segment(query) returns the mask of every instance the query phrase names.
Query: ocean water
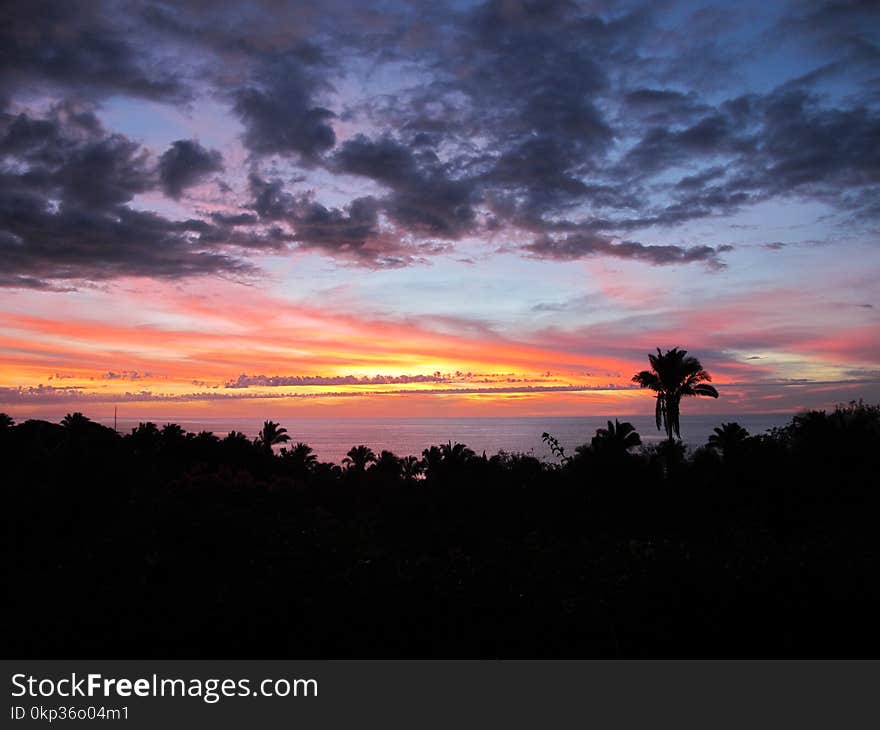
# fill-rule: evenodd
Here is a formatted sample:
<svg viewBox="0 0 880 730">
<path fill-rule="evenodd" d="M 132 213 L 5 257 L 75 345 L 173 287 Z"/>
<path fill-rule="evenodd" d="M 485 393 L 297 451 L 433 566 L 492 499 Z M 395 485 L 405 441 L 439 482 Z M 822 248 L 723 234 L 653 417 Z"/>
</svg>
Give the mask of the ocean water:
<svg viewBox="0 0 880 730">
<path fill-rule="evenodd" d="M 588 443 L 598 428 L 606 427 L 607 417 L 588 417 L 462 418 L 306 418 L 281 421 L 294 442 L 301 441 L 311 445 L 320 460 L 339 463 L 351 446 L 363 444 L 377 452 L 387 449 L 401 456 L 418 455 L 427 447 L 449 441 L 464 443 L 480 455 L 484 450 L 490 456 L 500 451 L 528 453 L 549 460 L 553 457 L 541 438 L 543 431 L 552 434 L 570 455 L 578 445 Z M 704 444 L 714 428 L 723 422 L 736 421 L 754 435 L 774 427 L 788 424 L 792 414 L 738 414 L 729 416 L 709 415 L 681 415 L 681 437 L 691 449 Z M 259 418 L 238 418 L 164 419 L 160 417 L 139 420 L 151 420 L 160 426 L 171 420 L 190 432 L 211 431 L 223 437 L 232 429 L 252 437 L 256 436 L 264 420 Z M 618 419 L 633 423 L 645 444 L 660 442 L 664 437 L 663 432 L 657 430 L 652 416 L 630 416 Z M 140 422 L 120 419 L 117 426 L 120 433 L 127 433 Z M 102 423 L 112 426 L 112 419 L 101 419 Z"/>
</svg>

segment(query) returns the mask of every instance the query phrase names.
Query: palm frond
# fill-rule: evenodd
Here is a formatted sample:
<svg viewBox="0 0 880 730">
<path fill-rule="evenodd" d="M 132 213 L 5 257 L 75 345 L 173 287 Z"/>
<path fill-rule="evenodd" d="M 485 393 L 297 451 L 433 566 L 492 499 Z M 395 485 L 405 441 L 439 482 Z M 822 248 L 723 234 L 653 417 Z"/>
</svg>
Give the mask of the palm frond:
<svg viewBox="0 0 880 730">
<path fill-rule="evenodd" d="M 694 395 L 702 396 L 706 396 L 714 398 L 719 398 L 719 393 L 713 386 L 703 383 L 694 386 L 693 391 Z"/>
<path fill-rule="evenodd" d="M 659 390 L 662 386 L 660 379 L 656 373 L 645 370 L 634 375 L 631 381 L 637 383 L 644 388 L 649 388 L 653 390 Z"/>
</svg>

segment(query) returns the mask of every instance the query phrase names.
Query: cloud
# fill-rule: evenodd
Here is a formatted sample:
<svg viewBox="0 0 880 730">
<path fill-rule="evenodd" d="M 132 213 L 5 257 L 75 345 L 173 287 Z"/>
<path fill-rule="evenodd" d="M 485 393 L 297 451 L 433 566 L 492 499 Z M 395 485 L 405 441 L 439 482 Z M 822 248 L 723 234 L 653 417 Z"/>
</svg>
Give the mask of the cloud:
<svg viewBox="0 0 880 730">
<path fill-rule="evenodd" d="M 76 387 L 35 386 L 31 387 L 0 387 L 0 404 L 19 405 L 83 402 L 90 403 L 158 402 L 183 402 L 226 401 L 246 399 L 265 400 L 299 400 L 306 399 L 339 398 L 461 395 L 475 394 L 488 395 L 496 394 L 592 392 L 614 390 L 635 390 L 638 386 L 629 385 L 617 386 L 610 384 L 606 386 L 581 386 L 575 385 L 553 386 L 532 385 L 488 387 L 455 387 L 424 389 L 403 389 L 376 391 L 329 391 L 298 393 L 220 393 L 215 391 L 186 393 L 159 393 L 145 390 L 137 392 L 112 393 L 88 392 Z"/>
<path fill-rule="evenodd" d="M 250 82 L 233 92 L 234 109 L 245 125 L 243 140 L 247 148 L 256 155 L 278 154 L 283 155 L 297 154 L 305 161 L 310 161 L 321 153 L 333 147 L 337 138 L 330 122 L 336 115 L 330 110 L 314 103 L 315 94 L 327 84 L 321 80 L 319 68 L 324 66 L 323 54 L 312 46 L 299 51 L 267 59 L 258 65 Z"/>
<path fill-rule="evenodd" d="M 89 108 L 69 101 L 54 105 L 42 119 L 25 114 L 0 114 L 0 152 L 7 161 L 0 169 L 0 243 L 5 263 L 0 285 L 38 289 L 64 289 L 64 282 L 99 281 L 127 275 L 173 279 L 202 274 L 241 275 L 254 272 L 250 264 L 229 254 L 226 249 L 238 241 L 233 231 L 199 219 L 171 220 L 156 213 L 134 209 L 128 205 L 136 194 L 156 189 L 160 179 L 147 151 L 122 135 L 106 133 Z M 265 237 L 253 236 L 246 241 L 251 245 L 275 245 Z"/>
<path fill-rule="evenodd" d="M 708 246 L 685 247 L 674 245 L 647 245 L 632 241 L 623 241 L 616 243 L 599 234 L 573 234 L 560 238 L 544 237 L 524 246 L 524 250 L 536 257 L 560 260 L 571 260 L 600 255 L 623 259 L 637 260 L 656 265 L 666 265 L 699 262 L 705 263 L 709 268 L 721 268 L 724 266 L 717 254 L 731 250 L 731 246 L 722 246 L 715 248 Z"/>
<path fill-rule="evenodd" d="M 236 389 L 254 387 L 321 386 L 363 386 L 444 383 L 481 383 L 486 384 L 502 382 L 508 383 L 533 382 L 545 379 L 530 376 L 500 373 L 478 373 L 468 372 L 442 373 L 438 371 L 431 374 L 357 376 L 353 375 L 337 376 L 274 376 L 241 374 L 234 380 L 225 381 L 224 387 Z"/>
<path fill-rule="evenodd" d="M 681 131 L 659 126 L 650 128 L 636 145 L 628 151 L 623 163 L 623 170 L 631 176 L 650 174 L 671 167 L 675 167 L 696 156 L 709 156 L 751 153 L 754 142 L 741 133 L 725 115 L 713 111 Z"/>
<path fill-rule="evenodd" d="M 446 382 L 453 376 L 445 376 L 438 373 L 433 375 L 410 375 L 388 376 L 384 375 L 368 376 L 290 376 L 240 375 L 235 380 L 227 381 L 223 387 L 230 388 L 246 388 L 254 386 L 271 387 L 295 386 L 377 385 Z"/>
<path fill-rule="evenodd" d="M 145 276 L 174 279 L 206 274 L 244 275 L 253 271 L 250 265 L 225 253 L 199 246 L 199 238 L 206 225 L 200 221 L 170 221 L 153 213 L 137 211 L 124 207 L 109 211 L 97 211 L 65 206 L 56 212 L 46 211 L 46 199 L 21 190 L 3 189 L 0 193 L 0 215 L 10 230 L 2 232 L 13 237 L 3 245 L 4 273 L 0 281 L 6 285 L 48 289 L 50 282 L 83 280 L 100 281 L 122 276 Z"/>
<path fill-rule="evenodd" d="M 134 195 L 151 189 L 155 183 L 154 173 L 150 165 L 148 152 L 122 135 L 105 132 L 89 106 L 67 100 L 53 106 L 45 118 L 36 118 L 26 114 L 0 114 L 0 153 L 14 159 L 17 165 L 6 166 L 2 173 L 4 182 L 8 184 L 13 182 L 57 200 L 92 209 L 128 202 Z"/>
<path fill-rule="evenodd" d="M 252 196 L 251 207 L 258 214 L 261 221 L 283 223 L 294 231 L 288 238 L 302 249 L 318 251 L 342 260 L 370 268 L 396 268 L 424 260 L 428 256 L 444 252 L 448 249 L 430 242 L 423 244 L 409 244 L 392 231 L 382 231 L 378 213 L 383 210 L 384 203 L 371 196 L 355 198 L 344 208 L 328 207 L 316 201 L 312 191 L 296 195 L 286 191 L 280 179 L 265 180 L 255 173 L 250 173 L 249 184 Z"/>
<path fill-rule="evenodd" d="M 122 371 L 109 371 L 99 376 L 103 379 L 108 380 L 128 380 L 132 381 L 151 378 L 153 373 L 124 370 Z"/>
<path fill-rule="evenodd" d="M 769 201 L 803 200 L 828 206 L 847 224 L 871 225 L 880 219 L 879 94 L 871 74 L 878 57 L 873 4 L 809 2 L 783 9 L 768 29 L 752 27 L 748 14 L 680 5 L 677 13 L 660 12 L 650 2 L 621 5 L 493 0 L 471 6 L 343 3 L 306 1 L 289 5 L 263 0 L 250 5 L 139 3 L 130 11 L 112 2 L 20 3 L 9 10 L 0 33 L 0 110 L 4 109 L 2 188 L 23 201 L 27 220 L 5 226 L 4 245 L 28 245 L 37 228 L 33 201 L 64 217 L 45 221 L 51 238 L 61 239 L 60 223 L 81 235 L 102 216 L 125 229 L 135 218 L 115 209 L 132 205 L 136 196 L 158 190 L 175 200 L 224 166 L 220 153 L 187 138 L 155 151 L 101 126 L 91 101 L 134 98 L 197 105 L 211 98 L 240 123 L 246 161 L 226 153 L 230 185 L 223 189 L 224 202 L 241 212 L 207 212 L 150 245 L 200 253 L 183 268 L 221 274 L 247 269 L 246 251 L 303 248 L 367 268 L 413 265 L 448 251 L 450 242 L 504 238 L 532 243 L 503 249 L 562 261 L 586 255 L 636 259 L 659 266 L 700 261 L 719 269 L 720 246 L 651 246 L 637 241 L 650 226 L 675 241 L 679 227 Z M 780 46 L 816 57 L 796 78 L 772 64 L 761 87 L 749 81 L 751 54 L 770 33 L 780 38 Z M 3 274 L 4 285 L 38 287 L 61 285 L 32 272 L 52 270 L 42 265 Z M 237 186 L 249 168 L 260 181 Z M 91 275 L 107 252 L 98 243 Z M 161 276 L 162 266 L 146 266 L 147 275 Z"/>
<path fill-rule="evenodd" d="M 185 189 L 197 184 L 210 174 L 224 170 L 221 152 L 206 149 L 197 142 L 192 140 L 176 140 L 171 146 L 159 159 L 159 176 L 164 192 L 170 197 L 178 199 Z"/>
<path fill-rule="evenodd" d="M 381 207 L 389 217 L 406 231 L 417 235 L 456 239 L 474 229 L 476 215 L 472 204 L 475 198 L 475 182 L 467 178 L 454 178 L 432 151 L 415 152 L 409 147 L 387 136 L 377 140 L 372 140 L 363 135 L 358 135 L 341 146 L 334 159 L 336 169 L 343 173 L 367 177 L 391 189 L 392 193 L 380 201 Z"/>
<path fill-rule="evenodd" d="M 627 115 L 637 117 L 640 124 L 662 125 L 677 124 L 694 119 L 709 108 L 705 103 L 699 101 L 695 93 L 684 93 L 669 89 L 647 88 L 638 88 L 623 94 L 622 101 Z"/>
<path fill-rule="evenodd" d="M 150 50 L 135 43 L 137 35 L 127 32 L 119 16 L 107 11 L 106 4 L 87 0 L 70 0 L 61 3 L 50 0 L 33 0 L 28 2 L 7 4 L 4 8 L 4 18 L 0 28 L 0 97 L 12 94 L 22 89 L 33 91 L 34 86 L 48 86 L 62 89 L 65 95 L 72 93 L 101 96 L 121 94 L 152 99 L 181 99 L 190 96 L 184 83 L 163 64 L 156 61 Z"/>
</svg>

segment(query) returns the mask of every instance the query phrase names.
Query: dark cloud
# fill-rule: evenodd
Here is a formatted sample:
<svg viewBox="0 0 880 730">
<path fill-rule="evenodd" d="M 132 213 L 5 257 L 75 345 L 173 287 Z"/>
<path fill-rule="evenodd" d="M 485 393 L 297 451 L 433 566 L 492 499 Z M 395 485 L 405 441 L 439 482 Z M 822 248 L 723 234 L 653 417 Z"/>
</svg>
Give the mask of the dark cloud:
<svg viewBox="0 0 880 730">
<path fill-rule="evenodd" d="M 525 246 L 524 250 L 533 256 L 558 260 L 571 260 L 600 255 L 623 259 L 637 260 L 656 265 L 682 264 L 696 262 L 706 263 L 710 268 L 722 268 L 723 264 L 718 257 L 719 253 L 731 250 L 731 246 L 723 246 L 716 248 L 705 246 L 684 247 L 675 245 L 647 245 L 632 241 L 615 242 L 600 234 L 581 234 L 568 235 L 561 238 L 544 237 Z"/>
<path fill-rule="evenodd" d="M 748 154 L 753 151 L 754 143 L 748 136 L 742 135 L 739 128 L 725 115 L 716 112 L 708 115 L 691 125 L 679 131 L 672 130 L 666 127 L 652 127 L 627 154 L 623 163 L 623 171 L 630 177 L 645 176 L 667 168 L 673 168 L 699 157 L 709 158 L 737 154 Z"/>
<path fill-rule="evenodd" d="M 768 38 L 783 39 L 788 43 L 804 47 L 821 62 L 818 68 L 799 78 L 797 82 L 814 81 L 820 76 L 848 74 L 875 73 L 880 54 L 880 6 L 872 0 L 804 0 L 797 3 L 792 3 L 788 10 L 767 34 Z"/>
<path fill-rule="evenodd" d="M 760 158 L 750 164 L 753 176 L 763 173 L 762 187 L 780 195 L 805 186 L 830 186 L 852 188 L 880 182 L 880 149 L 876 142 L 880 135 L 880 112 L 863 107 L 825 109 L 818 98 L 802 91 L 783 91 L 762 99 L 758 107 L 763 123 L 760 136 Z M 758 170 L 756 164 L 763 164 Z"/>
<path fill-rule="evenodd" d="M 228 214 L 215 212 L 210 215 L 216 223 L 222 226 L 247 226 L 255 224 L 259 221 L 258 216 L 251 213 Z"/>
<path fill-rule="evenodd" d="M 134 381 L 152 377 L 152 373 L 135 371 L 124 370 L 119 372 L 109 371 L 101 375 L 101 379 L 112 380 L 127 380 Z"/>
<path fill-rule="evenodd" d="M 454 379 L 460 379 L 453 376 L 437 373 L 430 375 L 396 375 L 356 376 L 352 375 L 342 376 L 281 376 L 249 375 L 243 374 L 234 380 L 227 381 L 223 386 L 227 388 L 269 387 L 300 386 L 378 385 L 447 382 Z"/>
<path fill-rule="evenodd" d="M 265 180 L 256 172 L 252 172 L 249 176 L 249 188 L 252 195 L 252 201 L 250 206 L 263 220 L 276 221 L 284 219 L 291 215 L 291 211 L 294 205 L 294 196 L 284 190 L 284 183 L 281 179 Z"/>
<path fill-rule="evenodd" d="M 77 104 L 66 102 L 52 108 L 47 118 L 34 118 L 26 114 L 4 115 L 0 119 L 0 153 L 17 162 L 21 171 L 16 177 L 30 189 L 42 191 L 47 197 L 65 201 L 88 208 L 96 208 L 128 202 L 135 195 L 152 188 L 155 181 L 147 151 L 120 134 L 106 134 L 91 111 Z"/>
<path fill-rule="evenodd" d="M 89 109 L 67 101 L 52 108 L 45 118 L 35 118 L 25 114 L 0 116 L 0 154 L 5 159 L 0 169 L 0 250 L 4 263 L 0 285 L 29 288 L 67 288 L 67 282 L 104 280 L 125 275 L 176 278 L 204 274 L 240 275 L 252 272 L 252 266 L 225 251 L 234 245 L 275 245 L 264 232 L 241 241 L 226 227 L 198 219 L 171 220 L 152 212 L 138 210 L 127 205 L 136 194 L 155 189 L 160 179 L 145 150 L 121 135 L 106 133 Z"/>
<path fill-rule="evenodd" d="M 250 82 L 233 93 L 235 111 L 241 118 L 245 126 L 243 141 L 250 151 L 257 155 L 299 155 L 306 163 L 335 145 L 335 133 L 330 122 L 336 115 L 330 110 L 314 103 L 314 97 L 327 83 L 322 81 L 321 73 L 325 71 L 321 53 L 289 54 L 267 60 L 259 64 Z"/>
<path fill-rule="evenodd" d="M 356 198 L 343 208 L 328 207 L 316 201 L 313 191 L 295 195 L 286 190 L 282 181 L 278 179 L 266 180 L 253 173 L 248 177 L 252 198 L 251 206 L 258 214 L 261 221 L 283 224 L 292 231 L 289 240 L 296 242 L 300 249 L 316 250 L 344 261 L 372 268 L 396 268 L 424 260 L 429 256 L 444 252 L 446 248 L 430 242 L 409 244 L 392 232 L 381 230 L 379 216 L 384 204 L 371 196 Z"/>
<path fill-rule="evenodd" d="M 335 208 L 328 208 L 315 201 L 312 193 L 294 195 L 284 190 L 283 181 L 276 179 L 266 181 L 253 172 L 249 178 L 253 199 L 252 206 L 262 220 L 286 222 L 294 229 L 293 238 L 306 246 L 331 249 L 354 250 L 364 246 L 379 233 L 376 201 L 370 197 L 359 198 L 352 201 L 345 211 Z"/>
<path fill-rule="evenodd" d="M 706 112 L 708 108 L 706 104 L 699 101 L 694 93 L 685 93 L 667 89 L 641 88 L 625 93 L 622 98 L 624 113 L 627 117 L 637 117 L 640 124 L 646 123 L 656 125 L 680 124 L 684 121 L 695 119 L 699 114 Z"/>
<path fill-rule="evenodd" d="M 420 175 L 415 156 L 408 147 L 388 137 L 374 141 L 363 135 L 359 135 L 344 144 L 336 155 L 336 160 L 340 171 L 374 179 L 393 188 L 399 188 L 417 179 Z"/>
<path fill-rule="evenodd" d="M 432 383 L 457 384 L 466 383 L 487 385 L 501 383 L 546 382 L 548 378 L 538 378 L 510 373 L 441 372 L 437 371 L 431 374 L 416 374 L 360 376 L 351 375 L 337 376 L 310 375 L 306 376 L 274 376 L 241 374 L 236 379 L 226 381 L 222 387 L 230 389 L 240 389 L 252 387 L 339 386 L 346 385 L 359 386 L 398 385 Z"/>
<path fill-rule="evenodd" d="M 359 135 L 343 144 L 334 158 L 336 169 L 341 172 L 370 178 L 392 190 L 391 194 L 380 201 L 383 209 L 390 219 L 406 230 L 417 235 L 456 239 L 474 229 L 476 215 L 473 205 L 476 198 L 476 183 L 473 179 L 453 177 L 450 166 L 443 165 L 432 152 L 415 152 L 409 147 L 387 136 L 375 141 Z"/>
<path fill-rule="evenodd" d="M 206 149 L 197 142 L 192 140 L 176 140 L 171 146 L 159 159 L 159 176 L 163 189 L 167 195 L 175 199 L 179 198 L 185 189 L 201 182 L 207 175 L 224 170 L 222 156 L 219 151 Z"/>
<path fill-rule="evenodd" d="M 104 95 L 123 94 L 155 99 L 180 99 L 189 96 L 189 91 L 171 69 L 135 43 L 136 33 L 127 32 L 121 17 L 111 12 L 105 3 L 89 0 L 30 0 L 26 2 L 3 3 L 3 19 L 0 23 L 0 95 L 43 85 L 61 88 L 66 96 L 71 93 Z"/>
<path fill-rule="evenodd" d="M 295 238 L 310 247 L 347 250 L 356 250 L 379 235 L 378 226 L 377 204 L 374 198 L 368 197 L 358 198 L 352 201 L 345 210 L 326 207 L 306 196 L 298 199 L 293 212 L 293 219 L 295 226 Z"/>
<path fill-rule="evenodd" d="M 0 218 L 3 222 L 0 243 L 4 264 L 3 283 L 8 286 L 50 287 L 52 282 L 85 280 L 98 281 L 126 275 L 165 278 L 179 278 L 202 274 L 242 274 L 252 271 L 250 266 L 220 251 L 200 246 L 199 239 L 207 226 L 201 221 L 170 221 L 154 213 L 138 211 L 122 206 L 109 210 L 96 210 L 63 205 L 57 210 L 47 209 L 47 199 L 27 190 L 10 188 L 3 179 L 0 183 Z"/>
<path fill-rule="evenodd" d="M 404 266 L 450 251 L 450 243 L 479 235 L 532 243 L 501 248 L 562 261 L 592 255 L 635 259 L 658 265 L 701 262 L 718 269 L 726 246 L 658 246 L 639 243 L 648 227 L 675 241 L 677 226 L 732 213 L 759 202 L 792 198 L 824 203 L 847 225 L 875 225 L 880 216 L 880 89 L 875 70 L 880 59 L 876 2 L 798 2 L 754 19 L 746 10 L 678 4 L 500 0 L 473 4 L 389 2 L 385 4 L 258 0 L 246 4 L 138 2 L 130 8 L 97 0 L 90 2 L 32 2 L 8 7 L 0 24 L 1 193 L 14 214 L 3 224 L 0 245 L 14 251 L 19 269 L 2 275 L 17 286 L 61 286 L 65 271 L 135 271 L 139 260 L 150 275 L 170 275 L 151 247 L 183 262 L 180 270 L 241 271 L 241 250 L 305 248 L 365 267 Z M 126 137 L 103 129 L 89 104 L 65 102 L 45 113 L 26 111 L 33 98 L 66 98 L 95 101 L 112 95 L 167 100 L 219 99 L 240 122 L 251 169 L 247 199 L 236 199 L 234 174 L 220 189 L 239 213 L 203 213 L 204 220 L 173 222 L 133 210 L 135 196 L 158 189 L 174 199 L 222 168 L 220 153 L 180 139 L 158 157 Z M 749 81 L 757 51 L 772 41 L 774 51 L 794 48 L 811 61 L 784 79 L 784 64 L 767 63 L 776 88 Z M 58 266 L 25 262 L 38 237 L 61 244 L 61 225 L 70 226 L 71 254 L 59 253 Z M 107 251 L 112 235 L 130 235 L 135 243 Z M 93 267 L 72 264 L 91 246 Z M 361 81 L 371 85 L 365 99 L 350 93 Z"/>
</svg>

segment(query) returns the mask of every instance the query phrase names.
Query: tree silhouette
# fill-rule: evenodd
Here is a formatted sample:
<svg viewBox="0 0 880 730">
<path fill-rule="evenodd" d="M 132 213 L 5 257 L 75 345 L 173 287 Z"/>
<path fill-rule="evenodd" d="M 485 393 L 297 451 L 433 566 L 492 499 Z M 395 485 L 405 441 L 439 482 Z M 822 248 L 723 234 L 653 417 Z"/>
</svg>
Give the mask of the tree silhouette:
<svg viewBox="0 0 880 730">
<path fill-rule="evenodd" d="M 365 471 L 367 464 L 377 461 L 374 453 L 370 448 L 363 445 L 359 445 L 351 448 L 342 460 L 349 470 L 356 473 L 361 473 Z"/>
<path fill-rule="evenodd" d="M 401 459 L 401 472 L 403 477 L 406 482 L 411 483 L 415 482 L 424 472 L 424 465 L 421 459 L 415 456 L 410 455 Z"/>
<path fill-rule="evenodd" d="M 440 444 L 440 450 L 444 465 L 451 470 L 455 470 L 462 467 L 475 457 L 475 452 L 463 444 L 457 442 L 453 444 L 451 441 L 446 444 Z"/>
<path fill-rule="evenodd" d="M 722 423 L 721 426 L 715 427 L 707 442 L 708 446 L 718 451 L 727 459 L 737 454 L 741 453 L 750 435 L 748 431 L 736 422 Z"/>
<path fill-rule="evenodd" d="M 314 657 L 341 654 L 360 656 L 498 652 L 589 654 L 604 656 L 727 653 L 832 653 L 847 645 L 875 655 L 880 649 L 876 620 L 880 589 L 875 532 L 880 506 L 880 407 L 855 403 L 832 410 L 803 412 L 788 425 L 748 439 L 736 424 L 720 424 L 708 446 L 690 453 L 673 437 L 635 450 L 635 432 L 619 419 L 596 431 L 594 440 L 561 466 L 528 454 L 500 451 L 486 460 L 453 441 L 424 450 L 431 468 L 423 485 L 418 481 L 420 460 L 353 446 L 345 473 L 338 464 L 318 462 L 307 444 L 286 444 L 277 459 L 266 455 L 249 437 L 234 431 L 221 442 L 211 433 L 188 434 L 167 449 L 165 437 L 178 430 L 144 423 L 124 437 L 95 422 L 85 423 L 80 436 L 57 423 L 33 419 L 0 429 L 1 500 L 11 520 L 12 558 L 6 563 L 21 600 L 7 602 L 18 631 L 10 632 L 11 650 L 40 657 L 80 655 L 113 640 L 114 651 L 150 656 L 291 651 Z M 58 611 L 57 584 L 48 573 L 64 580 L 64 611 Z M 599 631 L 577 630 L 594 620 Z M 293 464 L 314 464 L 298 473 Z"/>
<path fill-rule="evenodd" d="M 72 432 L 80 431 L 88 424 L 93 422 L 90 419 L 86 417 L 80 412 L 76 412 L 72 414 L 68 413 L 60 422 L 61 426 Z"/>
<path fill-rule="evenodd" d="M 161 430 L 161 437 L 164 444 L 169 446 L 177 444 L 186 439 L 186 432 L 179 424 L 173 423 L 166 423 Z"/>
<path fill-rule="evenodd" d="M 256 445 L 261 448 L 266 453 L 272 453 L 272 446 L 290 441 L 290 437 L 287 433 L 286 429 L 282 427 L 277 423 L 268 420 L 265 421 L 256 441 Z"/>
<path fill-rule="evenodd" d="M 141 422 L 137 427 L 133 428 L 130 434 L 126 438 L 133 448 L 134 453 L 143 456 L 149 456 L 155 454 L 159 447 L 161 440 L 161 435 L 159 430 L 155 423 L 151 422 Z"/>
<path fill-rule="evenodd" d="M 225 461 L 232 463 L 237 465 L 247 463 L 255 452 L 255 446 L 246 435 L 232 429 L 221 442 Z"/>
<path fill-rule="evenodd" d="M 598 429 L 590 444 L 595 453 L 615 458 L 621 458 L 627 455 L 631 448 L 641 445 L 641 437 L 630 422 L 620 423 L 616 418 L 614 422 L 609 420 L 607 428 Z"/>
<path fill-rule="evenodd" d="M 220 439 L 212 432 L 202 430 L 194 438 L 194 442 L 200 445 L 215 445 L 220 443 Z"/>
<path fill-rule="evenodd" d="M 318 462 L 317 457 L 311 446 L 302 442 L 297 442 L 292 449 L 281 449 L 281 456 L 284 464 L 286 464 L 293 476 L 300 478 L 304 478 L 309 474 L 313 472 Z"/>
<path fill-rule="evenodd" d="M 644 388 L 648 388 L 656 392 L 656 423 L 658 430 L 663 426 L 670 441 L 674 435 L 680 438 L 680 402 L 682 397 L 703 396 L 717 398 L 719 392 L 712 386 L 705 383 L 712 380 L 708 372 L 704 370 L 699 360 L 692 356 L 687 356 L 687 351 L 674 348 L 664 353 L 657 347 L 657 355 L 649 354 L 648 356 L 652 369 L 641 371 L 633 376 L 632 380 Z"/>
<path fill-rule="evenodd" d="M 381 476 L 384 479 L 390 481 L 396 481 L 400 479 L 402 475 L 402 459 L 392 452 L 387 450 L 382 450 L 370 470 L 371 472 Z"/>
<path fill-rule="evenodd" d="M 430 480 L 438 480 L 442 481 L 459 476 L 463 473 L 476 457 L 475 452 L 463 444 L 450 441 L 445 444 L 431 446 L 422 452 L 423 456 L 422 462 L 426 478 Z"/>
<path fill-rule="evenodd" d="M 442 471 L 443 455 L 439 446 L 433 445 L 423 450 L 421 462 L 422 471 L 428 479 L 433 479 L 439 477 Z"/>
<path fill-rule="evenodd" d="M 159 430 L 155 423 L 151 422 L 141 422 L 138 426 L 132 429 L 131 436 L 140 438 L 157 439 L 159 435 Z"/>
<path fill-rule="evenodd" d="M 12 417 L 5 413 L 0 413 L 0 432 L 10 429 L 15 425 L 15 421 Z"/>
</svg>

